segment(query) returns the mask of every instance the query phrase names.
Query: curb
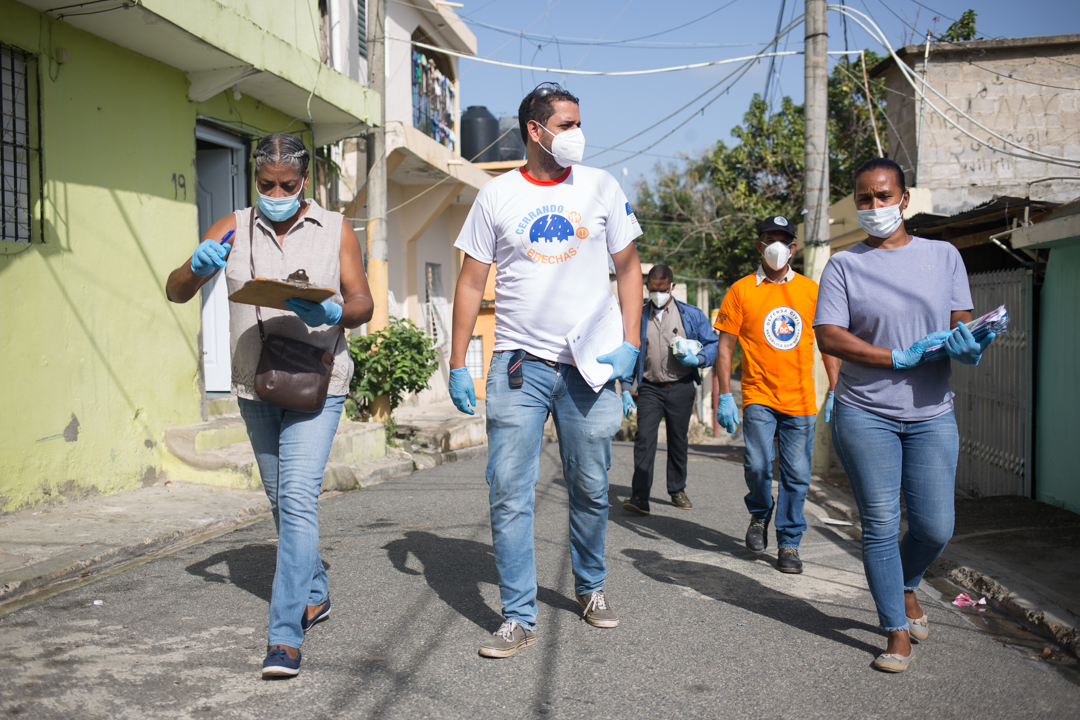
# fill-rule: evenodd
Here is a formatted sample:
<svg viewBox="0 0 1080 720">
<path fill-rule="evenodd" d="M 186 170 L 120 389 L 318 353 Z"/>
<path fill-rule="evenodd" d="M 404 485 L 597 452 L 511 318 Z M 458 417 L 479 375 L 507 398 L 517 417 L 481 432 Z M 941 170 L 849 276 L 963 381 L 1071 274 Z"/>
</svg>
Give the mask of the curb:
<svg viewBox="0 0 1080 720">
<path fill-rule="evenodd" d="M 95 552 L 96 542 L 78 551 L 67 553 L 5 573 L 0 578 L 0 615 L 11 609 L 10 605 L 31 599 L 34 595 L 48 591 L 64 584 L 95 579 L 104 573 L 136 562 L 152 555 L 177 549 L 187 544 L 194 544 L 215 535 L 222 534 L 270 516 L 269 502 L 263 497 L 261 501 L 250 507 L 235 511 L 228 516 L 211 520 L 200 527 L 176 531 L 163 536 L 146 538 L 138 543 L 117 547 L 111 547 L 102 552 Z"/>
<path fill-rule="evenodd" d="M 482 444 L 471 446 L 449 451 L 436 453 L 416 452 L 411 453 L 401 450 L 402 454 L 411 459 L 416 470 L 430 469 L 445 464 L 473 459 L 488 456 L 488 446 L 486 442 Z"/>
<path fill-rule="evenodd" d="M 1003 611 L 1014 619 L 1031 626 L 1047 637 L 1051 638 L 1073 657 L 1080 659 L 1080 631 L 1066 618 L 1067 614 L 1051 602 L 1039 597 L 1032 589 L 1029 597 L 1021 591 L 1015 591 L 1002 584 L 991 576 L 949 557 L 947 548 L 945 553 L 931 566 L 930 571 L 991 600 Z"/>
<path fill-rule="evenodd" d="M 38 595 L 49 594 L 97 579 L 107 573 L 118 571 L 158 554 L 179 549 L 231 531 L 270 516 L 269 503 L 260 492 L 252 505 L 238 509 L 225 516 L 208 520 L 205 524 L 155 537 L 147 537 L 136 543 L 120 546 L 104 546 L 102 542 L 89 543 L 84 547 L 0 575 L 0 615 L 33 601 Z M 416 471 L 450 463 L 487 456 L 487 443 L 440 453 L 407 453 L 396 448 L 361 472 L 353 465 L 357 484 L 349 488 L 329 488 L 321 494 L 320 500 L 383 483 L 388 480 L 409 475 Z"/>
</svg>

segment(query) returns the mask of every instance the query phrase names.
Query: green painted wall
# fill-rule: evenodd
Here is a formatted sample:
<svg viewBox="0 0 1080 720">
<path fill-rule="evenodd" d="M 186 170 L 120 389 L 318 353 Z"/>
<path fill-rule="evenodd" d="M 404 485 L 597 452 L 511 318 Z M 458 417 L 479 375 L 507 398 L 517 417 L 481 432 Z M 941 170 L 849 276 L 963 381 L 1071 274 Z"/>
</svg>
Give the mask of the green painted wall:
<svg viewBox="0 0 1080 720">
<path fill-rule="evenodd" d="M 1075 454 L 1075 434 L 1072 422 L 1080 405 L 1080 377 L 1077 372 L 1080 355 L 1080 261 L 1080 245 L 1051 249 L 1044 283 L 1042 287 L 1037 388 L 1036 465 L 1036 493 L 1039 500 L 1080 513 L 1080 471 Z"/>
<path fill-rule="evenodd" d="M 0 395 L 0 513 L 82 495 L 115 492 L 159 481 L 164 429 L 200 422 L 200 395 L 197 388 L 199 308 L 197 299 L 183 306 L 166 302 L 163 286 L 170 271 L 186 260 L 198 239 L 194 163 L 196 114 L 277 131 L 293 119 L 246 97 L 237 102 L 224 93 L 198 105 L 188 102 L 185 73 L 46 17 L 13 0 L 0 0 L 0 41 L 42 55 L 42 117 L 46 186 L 46 242 L 27 247 L 4 243 L 7 254 L 0 255 L 0 366 L 5 376 Z M 69 57 L 62 67 L 48 61 L 47 48 L 66 48 Z M 173 174 L 186 176 L 187 196 L 174 185 Z"/>
</svg>

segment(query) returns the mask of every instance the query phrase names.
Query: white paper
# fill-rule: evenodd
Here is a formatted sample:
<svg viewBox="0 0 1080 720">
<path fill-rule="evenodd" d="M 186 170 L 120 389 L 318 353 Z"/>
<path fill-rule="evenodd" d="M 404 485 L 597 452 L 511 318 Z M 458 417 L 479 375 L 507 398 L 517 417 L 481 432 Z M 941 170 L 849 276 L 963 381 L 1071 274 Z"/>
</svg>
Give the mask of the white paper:
<svg viewBox="0 0 1080 720">
<path fill-rule="evenodd" d="M 611 365 L 597 362 L 596 358 L 600 355 L 614 351 L 622 345 L 624 338 L 622 315 L 617 301 L 613 295 L 608 298 L 577 324 L 566 338 L 577 369 L 593 390 L 598 393 L 611 378 L 613 369 Z"/>
</svg>

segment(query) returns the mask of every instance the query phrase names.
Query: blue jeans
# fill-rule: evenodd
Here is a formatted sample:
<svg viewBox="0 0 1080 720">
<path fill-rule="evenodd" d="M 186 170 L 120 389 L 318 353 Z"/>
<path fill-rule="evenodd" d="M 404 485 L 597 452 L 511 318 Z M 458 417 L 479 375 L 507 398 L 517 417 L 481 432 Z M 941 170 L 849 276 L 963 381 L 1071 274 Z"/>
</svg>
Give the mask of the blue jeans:
<svg viewBox="0 0 1080 720">
<path fill-rule="evenodd" d="M 744 475 L 748 490 L 745 500 L 748 511 L 754 519 L 768 525 L 774 509 L 772 493 L 772 468 L 775 455 L 773 442 L 774 434 L 779 433 L 779 491 L 774 522 L 778 547 L 798 548 L 801 538 L 807 526 L 804 518 L 803 509 L 811 475 L 811 458 L 816 415 L 800 416 L 787 415 L 764 405 L 753 404 L 744 407 L 743 430 L 745 442 Z"/>
<path fill-rule="evenodd" d="M 834 446 L 847 475 L 860 513 L 863 536 L 863 561 L 869 587 L 875 601 L 882 628 L 887 631 L 908 629 L 903 592 L 917 589 L 925 572 L 943 550 L 952 535 L 954 523 L 954 490 L 958 451 L 958 434 L 953 413 L 918 422 L 903 422 L 851 407 L 836 401 L 831 423 Z M 900 498 L 902 491 L 907 509 L 908 530 L 897 543 L 901 515 Z"/>
<path fill-rule="evenodd" d="M 523 387 L 510 388 L 507 372 L 511 352 L 494 353 L 486 384 L 487 427 L 489 450 L 487 473 L 494 552 L 499 575 L 504 619 L 535 630 L 537 585 L 534 545 L 534 505 L 544 425 L 550 412 L 554 420 L 569 498 L 571 561 L 578 595 L 601 589 L 606 579 L 605 548 L 608 511 L 608 470 L 611 460 L 611 441 L 621 424 L 621 401 L 612 381 L 596 394 L 572 365 L 558 364 L 555 368 L 538 361 L 523 362 Z"/>
<path fill-rule="evenodd" d="M 328 597 L 328 578 L 319 554 L 318 501 L 324 472 L 343 407 L 344 396 L 329 396 L 320 412 L 308 414 L 285 410 L 268 403 L 240 398 L 238 402 L 257 461 L 264 489 L 270 502 L 279 538 L 269 620 L 269 643 L 299 648 L 305 638 L 300 623 L 307 605 L 321 605 Z"/>
</svg>

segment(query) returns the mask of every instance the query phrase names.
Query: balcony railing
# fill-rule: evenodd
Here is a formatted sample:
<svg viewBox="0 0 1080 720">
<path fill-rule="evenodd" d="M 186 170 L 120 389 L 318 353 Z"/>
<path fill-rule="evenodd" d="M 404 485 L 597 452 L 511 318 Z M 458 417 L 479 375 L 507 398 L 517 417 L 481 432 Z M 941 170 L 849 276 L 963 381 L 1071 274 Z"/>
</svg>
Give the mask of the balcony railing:
<svg viewBox="0 0 1080 720">
<path fill-rule="evenodd" d="M 455 83 L 436 67 L 435 61 L 414 48 L 412 54 L 412 88 L 413 126 L 453 151 L 457 151 L 457 138 L 454 128 L 454 123 L 456 108 Z"/>
</svg>

